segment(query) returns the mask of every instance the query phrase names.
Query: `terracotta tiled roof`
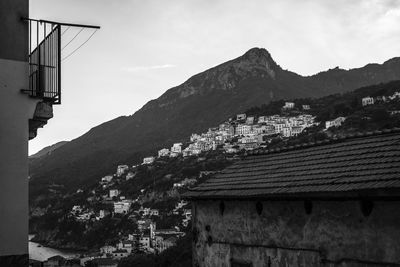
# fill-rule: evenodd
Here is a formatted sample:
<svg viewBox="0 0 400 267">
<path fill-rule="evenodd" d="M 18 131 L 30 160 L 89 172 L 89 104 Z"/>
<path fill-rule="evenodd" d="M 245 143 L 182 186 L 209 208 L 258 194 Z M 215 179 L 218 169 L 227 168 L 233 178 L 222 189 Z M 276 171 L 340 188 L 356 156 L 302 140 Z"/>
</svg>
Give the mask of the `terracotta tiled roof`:
<svg viewBox="0 0 400 267">
<path fill-rule="evenodd" d="M 314 196 L 318 195 L 322 196 L 354 193 L 359 194 L 369 192 L 386 191 L 394 189 L 400 189 L 400 129 L 392 129 L 383 131 L 371 132 L 327 140 L 321 142 L 305 144 L 294 147 L 289 147 L 277 150 L 261 150 L 250 153 L 242 160 L 232 165 L 208 180 L 184 194 L 184 198 L 189 199 L 248 198 L 269 197 L 279 197 Z"/>
</svg>

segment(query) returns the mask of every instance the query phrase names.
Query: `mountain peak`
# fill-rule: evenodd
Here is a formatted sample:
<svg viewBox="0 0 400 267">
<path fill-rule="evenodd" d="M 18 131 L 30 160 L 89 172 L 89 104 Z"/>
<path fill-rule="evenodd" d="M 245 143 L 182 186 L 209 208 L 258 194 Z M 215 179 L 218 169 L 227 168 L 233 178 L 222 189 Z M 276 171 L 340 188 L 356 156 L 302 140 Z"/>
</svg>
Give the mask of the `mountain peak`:
<svg viewBox="0 0 400 267">
<path fill-rule="evenodd" d="M 243 55 L 246 56 L 252 56 L 261 57 L 259 56 L 271 57 L 270 53 L 264 48 L 255 47 L 250 49 Z"/>
<path fill-rule="evenodd" d="M 242 57 L 244 59 L 249 61 L 253 63 L 260 63 L 264 65 L 266 61 L 267 62 L 272 63 L 275 65 L 276 65 L 275 61 L 272 59 L 271 54 L 264 48 L 260 48 L 256 47 L 247 51 Z"/>
</svg>

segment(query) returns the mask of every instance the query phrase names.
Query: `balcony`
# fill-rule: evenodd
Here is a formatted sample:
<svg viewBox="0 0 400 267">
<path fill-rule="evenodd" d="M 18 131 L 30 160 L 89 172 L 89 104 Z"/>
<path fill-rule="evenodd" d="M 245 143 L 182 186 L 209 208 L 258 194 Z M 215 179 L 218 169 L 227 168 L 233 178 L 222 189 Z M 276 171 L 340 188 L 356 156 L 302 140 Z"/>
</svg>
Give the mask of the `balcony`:
<svg viewBox="0 0 400 267">
<path fill-rule="evenodd" d="M 26 19 L 29 24 L 29 89 L 22 89 L 22 91 L 31 97 L 41 99 L 45 102 L 51 104 L 61 104 L 61 24 L 31 19 Z"/>
<path fill-rule="evenodd" d="M 71 40 L 62 48 L 62 36 L 66 31 L 62 32 L 63 25 L 67 27 L 90 28 L 95 30 L 86 41 L 78 47 L 78 49 L 89 40 L 100 26 L 72 24 L 43 20 L 39 20 L 27 18 L 21 18 L 28 23 L 29 29 L 29 55 L 28 59 L 29 65 L 29 87 L 21 89 L 21 92 L 26 94 L 31 97 L 39 100 L 36 107 L 33 117 L 29 121 L 29 139 L 36 137 L 37 129 L 43 127 L 49 119 L 53 117 L 53 110 L 52 106 L 55 104 L 61 104 L 61 72 L 62 50 L 70 43 L 74 40 L 76 36 Z M 73 54 L 77 49 L 64 58 L 64 59 Z"/>
</svg>

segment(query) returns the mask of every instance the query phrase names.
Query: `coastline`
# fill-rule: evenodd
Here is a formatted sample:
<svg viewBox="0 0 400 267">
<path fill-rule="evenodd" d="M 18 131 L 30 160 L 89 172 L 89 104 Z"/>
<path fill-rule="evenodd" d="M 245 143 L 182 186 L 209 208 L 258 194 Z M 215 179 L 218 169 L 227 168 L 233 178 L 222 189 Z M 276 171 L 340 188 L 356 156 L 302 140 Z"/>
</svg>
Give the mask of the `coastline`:
<svg viewBox="0 0 400 267">
<path fill-rule="evenodd" d="M 47 260 L 49 258 L 57 255 L 61 256 L 65 258 L 74 258 L 78 257 L 83 253 L 80 251 L 76 251 L 60 249 L 52 248 L 36 242 L 31 241 L 33 237 L 32 235 L 29 235 L 29 259 L 37 260 L 42 262 Z"/>
</svg>

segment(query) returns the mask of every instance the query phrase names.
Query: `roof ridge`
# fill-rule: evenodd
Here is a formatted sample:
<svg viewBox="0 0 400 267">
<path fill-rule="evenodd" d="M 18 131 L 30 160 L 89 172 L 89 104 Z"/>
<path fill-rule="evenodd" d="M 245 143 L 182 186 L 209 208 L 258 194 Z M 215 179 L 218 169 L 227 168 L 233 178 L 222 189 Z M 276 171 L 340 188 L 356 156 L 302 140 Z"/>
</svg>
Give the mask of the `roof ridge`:
<svg viewBox="0 0 400 267">
<path fill-rule="evenodd" d="M 338 143 L 350 140 L 367 137 L 377 136 L 396 133 L 400 133 L 400 128 L 394 127 L 394 128 L 363 132 L 351 133 L 345 135 L 339 136 L 334 136 L 330 138 L 314 142 L 310 142 L 293 145 L 281 147 L 270 149 L 263 149 L 263 148 L 250 151 L 246 152 L 244 156 L 259 155 L 273 154 L 275 153 L 291 151 L 295 150 L 300 149 L 325 145 L 334 143 Z"/>
</svg>

